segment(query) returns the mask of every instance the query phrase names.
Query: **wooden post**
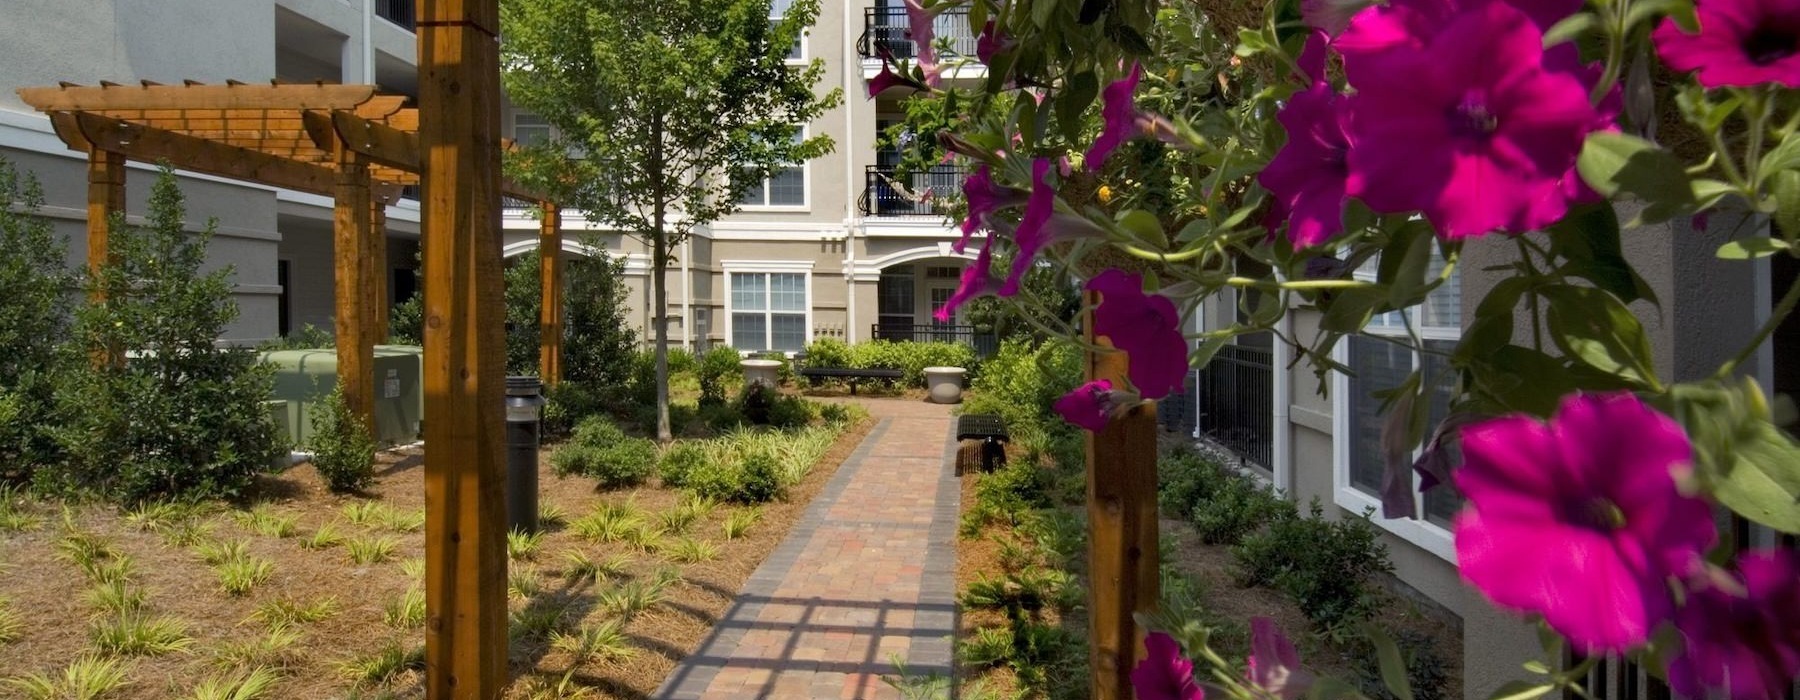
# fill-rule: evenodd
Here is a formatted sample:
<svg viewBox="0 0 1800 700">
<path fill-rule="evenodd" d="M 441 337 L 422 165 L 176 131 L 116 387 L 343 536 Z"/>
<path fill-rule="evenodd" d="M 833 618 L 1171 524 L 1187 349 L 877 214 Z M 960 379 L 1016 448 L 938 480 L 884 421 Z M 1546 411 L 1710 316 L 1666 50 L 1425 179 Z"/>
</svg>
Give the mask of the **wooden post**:
<svg viewBox="0 0 1800 700">
<path fill-rule="evenodd" d="M 539 245 L 540 257 L 541 308 L 540 315 L 540 375 L 546 386 L 555 386 L 560 382 L 562 371 L 562 345 L 564 326 L 563 287 L 561 254 L 561 211 L 554 203 L 543 202 Z"/>
<path fill-rule="evenodd" d="M 508 668 L 504 480 L 504 344 L 500 265 L 498 0 L 438 0 L 418 3 L 420 150 L 423 156 L 424 336 L 426 551 L 426 686 L 429 699 L 497 699 L 506 685 Z"/>
<path fill-rule="evenodd" d="M 97 275 L 110 260 L 110 227 L 114 215 L 123 212 L 126 174 L 124 156 L 116 152 L 90 148 L 88 156 L 87 242 L 87 263 L 90 273 Z M 92 358 L 95 366 L 120 366 L 124 358 L 119 347 L 94 348 Z M 90 298 L 91 304 L 104 301 L 104 292 L 96 285 Z"/>
<path fill-rule="evenodd" d="M 390 272 L 388 262 L 388 243 L 386 231 L 386 207 L 389 200 L 383 196 L 372 197 L 370 232 L 368 243 L 369 287 L 371 302 L 368 312 L 371 336 L 375 344 L 384 344 L 388 342 L 390 334 L 389 326 L 392 303 L 390 297 Z"/>
<path fill-rule="evenodd" d="M 335 310 L 334 314 L 338 385 L 352 414 L 361 419 L 373 434 L 374 379 L 372 361 L 374 338 L 370 322 L 369 244 L 373 206 L 367 162 L 364 157 L 340 146 L 335 153 L 337 169 L 334 203 Z"/>
<path fill-rule="evenodd" d="M 1156 492 L 1157 422 L 1154 404 L 1145 404 L 1111 420 L 1104 430 L 1087 438 L 1087 502 L 1091 583 L 1091 697 L 1100 700 L 1129 700 L 1134 697 L 1129 678 L 1131 670 L 1144 658 L 1142 631 L 1137 626 L 1132 613 L 1154 611 L 1159 597 L 1157 496 Z M 1089 380 L 1109 379 L 1117 386 L 1123 386 L 1129 363 L 1124 353 L 1089 352 L 1086 357 Z M 1090 341 L 1106 342 L 1092 337 L 1092 312 L 1084 323 Z M 1087 306 L 1093 306 L 1096 294 L 1087 292 Z"/>
</svg>

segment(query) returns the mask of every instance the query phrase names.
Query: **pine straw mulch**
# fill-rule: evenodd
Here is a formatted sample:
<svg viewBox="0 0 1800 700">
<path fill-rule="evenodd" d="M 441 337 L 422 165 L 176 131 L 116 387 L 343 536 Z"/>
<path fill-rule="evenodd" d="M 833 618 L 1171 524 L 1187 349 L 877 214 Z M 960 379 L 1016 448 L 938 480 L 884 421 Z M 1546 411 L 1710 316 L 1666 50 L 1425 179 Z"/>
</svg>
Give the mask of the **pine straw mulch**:
<svg viewBox="0 0 1800 700">
<path fill-rule="evenodd" d="M 423 454 L 412 448 L 380 456 L 377 484 L 361 497 L 330 494 L 308 464 L 262 480 L 253 501 L 299 520 L 298 536 L 281 538 L 256 534 L 225 508 L 206 517 L 212 540 L 246 540 L 250 554 L 273 561 L 273 575 L 242 598 L 223 594 L 214 573 L 190 547 L 168 546 L 160 535 L 135 528 L 116 508 L 98 505 L 71 505 L 67 516 L 77 529 L 100 535 L 133 562 L 134 583 L 148 594 L 147 611 L 179 620 L 193 640 L 189 651 L 127 659 L 129 684 L 109 698 L 170 698 L 186 694 L 200 679 L 222 672 L 216 653 L 223 645 L 267 636 L 267 627 L 249 618 L 259 605 L 278 600 L 306 602 L 334 599 L 338 612 L 323 620 L 299 625 L 301 637 L 285 656 L 286 667 L 269 698 L 423 697 L 419 671 L 409 669 L 384 686 L 357 687 L 340 669 L 345 661 L 365 657 L 395 642 L 406 648 L 423 647 L 423 629 L 400 630 L 383 624 L 383 607 L 419 584 L 402 572 L 401 562 L 424 557 L 423 531 L 398 532 L 376 523 L 355 526 L 345 519 L 345 506 L 372 501 L 404 512 L 423 513 Z M 614 582 L 570 581 L 562 576 L 566 553 L 580 552 L 599 562 L 619 553 L 630 557 L 626 579 L 648 578 L 668 566 L 681 573 L 664 602 L 631 619 L 623 629 L 636 653 L 622 660 L 588 661 L 571 674 L 575 682 L 598 691 L 589 697 L 647 698 L 682 658 L 693 652 L 729 606 L 740 587 L 780 541 L 874 424 L 866 419 L 845 432 L 785 501 L 763 506 L 763 518 L 741 539 L 725 541 L 720 524 L 736 507 L 721 505 L 687 532 L 720 546 L 719 559 L 684 565 L 616 543 L 600 544 L 580 540 L 561 523 L 548 527 L 535 560 L 514 564 L 514 571 L 531 571 L 542 591 L 530 600 L 508 599 L 513 613 L 531 606 L 565 606 L 565 630 L 604 622 L 611 614 L 598 609 L 598 593 Z M 0 648 L 0 680 L 36 672 L 56 677 L 71 660 L 93 650 L 88 631 L 96 609 L 84 600 L 89 585 L 79 568 L 53 554 L 66 529 L 56 505 L 36 501 L 26 506 L 43 520 L 37 530 L 0 535 L 0 594 L 24 622 L 18 639 Z M 540 461 L 541 503 L 577 518 L 603 503 L 632 503 L 652 515 L 674 506 L 684 496 L 679 490 L 648 486 L 634 490 L 602 493 L 586 478 L 559 479 L 549 470 L 547 454 Z M 571 657 L 537 636 L 512 643 L 510 697 L 524 697 L 535 683 L 553 683 L 570 670 Z M 365 565 L 353 565 L 343 545 L 317 551 L 298 544 L 328 522 L 344 537 L 393 537 L 398 544 L 391 560 Z M 14 691 L 0 684 L 0 696 Z"/>
</svg>

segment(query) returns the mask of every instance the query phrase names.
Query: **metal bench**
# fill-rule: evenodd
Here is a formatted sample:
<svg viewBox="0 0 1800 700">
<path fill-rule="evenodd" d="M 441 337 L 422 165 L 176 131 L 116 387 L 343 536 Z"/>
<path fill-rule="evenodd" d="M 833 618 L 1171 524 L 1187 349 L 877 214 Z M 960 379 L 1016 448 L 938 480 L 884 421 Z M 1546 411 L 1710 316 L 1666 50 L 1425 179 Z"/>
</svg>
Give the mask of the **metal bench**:
<svg viewBox="0 0 1800 700">
<path fill-rule="evenodd" d="M 805 378 L 814 386 L 821 379 L 843 379 L 850 385 L 852 395 L 856 394 L 859 381 L 869 379 L 881 381 L 890 386 L 905 375 L 899 369 L 873 368 L 807 367 L 799 370 L 799 375 Z"/>
<path fill-rule="evenodd" d="M 999 415 L 985 414 L 966 414 L 958 417 L 957 424 L 957 437 L 958 441 L 969 440 L 981 440 L 981 467 L 983 472 L 992 472 L 1005 462 L 1005 445 L 1010 439 L 1003 420 Z"/>
</svg>

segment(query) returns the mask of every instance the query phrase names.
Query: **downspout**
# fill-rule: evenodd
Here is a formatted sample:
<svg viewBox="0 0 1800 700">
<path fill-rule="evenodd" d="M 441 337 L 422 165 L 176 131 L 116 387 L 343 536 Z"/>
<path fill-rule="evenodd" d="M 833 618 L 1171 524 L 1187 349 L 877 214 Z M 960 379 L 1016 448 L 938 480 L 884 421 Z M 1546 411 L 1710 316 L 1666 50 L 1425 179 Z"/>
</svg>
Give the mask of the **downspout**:
<svg viewBox="0 0 1800 700">
<path fill-rule="evenodd" d="M 855 177 L 855 125 L 853 96 L 859 94 L 858 88 L 862 72 L 860 58 L 853 58 L 852 41 L 851 3 L 842 3 L 842 40 L 840 44 L 841 65 L 844 77 L 845 148 L 843 152 L 846 172 L 846 187 L 854 189 Z M 855 256 L 856 232 L 860 225 L 856 210 L 857 195 L 847 193 L 844 208 L 844 278 L 846 286 L 846 318 L 845 343 L 857 342 L 857 314 Z"/>
<path fill-rule="evenodd" d="M 373 85 L 376 81 L 375 76 L 375 61 L 373 50 L 372 34 L 375 0 L 365 0 L 362 21 L 362 60 L 363 68 L 362 75 L 364 83 Z"/>
<path fill-rule="evenodd" d="M 1294 476 L 1294 467 L 1291 447 L 1290 398 L 1292 377 L 1288 368 L 1293 360 L 1293 349 L 1284 339 L 1292 336 L 1293 329 L 1292 308 L 1287 308 L 1277 322 L 1275 338 L 1272 343 L 1272 434 L 1271 469 L 1275 488 L 1280 492 L 1289 493 L 1293 492 Z M 1283 276 L 1277 271 L 1277 279 Z"/>
<path fill-rule="evenodd" d="M 691 269 L 692 233 L 688 237 L 683 239 L 681 255 L 681 266 L 683 301 L 683 346 L 691 351 L 695 348 L 693 334 L 694 319 L 692 312 L 692 282 Z"/>
</svg>

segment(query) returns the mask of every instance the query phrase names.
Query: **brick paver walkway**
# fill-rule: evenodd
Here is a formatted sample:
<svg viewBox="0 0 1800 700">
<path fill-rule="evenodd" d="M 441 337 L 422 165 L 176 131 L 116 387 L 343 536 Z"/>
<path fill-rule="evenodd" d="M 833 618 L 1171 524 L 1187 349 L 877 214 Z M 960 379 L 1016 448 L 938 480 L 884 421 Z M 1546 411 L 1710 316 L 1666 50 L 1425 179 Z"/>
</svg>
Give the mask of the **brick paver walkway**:
<svg viewBox="0 0 1800 700">
<path fill-rule="evenodd" d="M 893 659 L 904 661 L 909 674 L 950 676 L 955 617 L 954 598 L 955 543 L 959 490 L 954 471 L 955 446 L 948 407 L 902 400 L 862 401 L 879 423 L 841 467 L 786 539 L 755 572 L 709 638 L 666 681 L 655 697 L 688 700 L 739 698 L 897 698 L 899 694 L 880 679 L 894 672 Z"/>
</svg>

